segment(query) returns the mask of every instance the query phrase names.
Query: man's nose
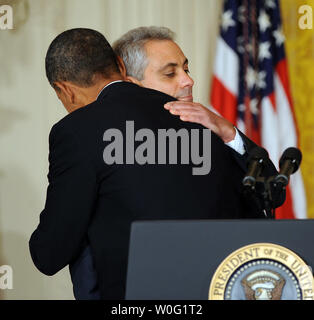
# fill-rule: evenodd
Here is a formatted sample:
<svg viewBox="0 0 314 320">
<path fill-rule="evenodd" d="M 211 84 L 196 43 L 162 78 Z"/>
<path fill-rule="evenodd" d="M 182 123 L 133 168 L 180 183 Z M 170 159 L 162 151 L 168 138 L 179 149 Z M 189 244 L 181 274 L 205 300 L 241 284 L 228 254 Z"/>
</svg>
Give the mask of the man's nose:
<svg viewBox="0 0 314 320">
<path fill-rule="evenodd" d="M 183 76 L 182 74 L 181 85 L 183 87 L 193 87 L 194 83 L 193 79 L 184 71 Z"/>
</svg>

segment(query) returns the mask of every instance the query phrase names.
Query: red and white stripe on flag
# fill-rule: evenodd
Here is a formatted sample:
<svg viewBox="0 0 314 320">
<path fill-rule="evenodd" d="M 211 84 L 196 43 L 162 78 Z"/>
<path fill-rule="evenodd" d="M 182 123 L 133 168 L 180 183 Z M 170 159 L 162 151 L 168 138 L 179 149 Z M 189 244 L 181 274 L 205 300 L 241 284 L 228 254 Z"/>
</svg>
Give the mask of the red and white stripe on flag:
<svg viewBox="0 0 314 320">
<path fill-rule="evenodd" d="M 240 42 L 231 40 L 237 36 L 232 28 L 236 26 L 236 13 L 232 14 L 235 4 L 232 0 L 226 0 L 223 15 L 221 33 L 217 40 L 216 57 L 214 67 L 214 72 L 211 91 L 210 104 L 215 109 L 224 117 L 233 123 L 250 138 L 257 143 L 262 145 L 269 153 L 271 159 L 278 168 L 279 158 L 287 147 L 298 147 L 298 133 L 289 86 L 287 63 L 287 59 L 283 57 L 277 61 L 273 59 L 276 63 L 271 71 L 272 79 L 271 90 L 266 94 L 261 96 L 258 114 L 259 125 L 257 128 L 258 132 L 254 132 L 254 129 L 248 130 L 247 123 L 244 119 L 245 103 L 239 101 L 241 74 L 240 62 L 241 56 L 235 47 L 229 44 Z M 306 208 L 306 200 L 305 193 L 301 171 L 299 170 L 290 177 L 290 182 L 287 188 L 287 196 L 284 205 L 276 210 L 276 219 L 290 219 L 297 218 L 302 219 L 307 217 Z M 283 49 L 283 38 L 279 38 L 277 45 L 282 45 L 281 51 Z M 247 76 L 242 76 L 242 81 L 247 81 Z M 280 5 L 276 2 L 267 2 L 270 4 L 274 3 Z M 265 14 L 261 9 L 260 13 Z M 258 77 L 256 74 L 256 82 Z M 266 52 L 265 57 L 268 57 Z"/>
</svg>

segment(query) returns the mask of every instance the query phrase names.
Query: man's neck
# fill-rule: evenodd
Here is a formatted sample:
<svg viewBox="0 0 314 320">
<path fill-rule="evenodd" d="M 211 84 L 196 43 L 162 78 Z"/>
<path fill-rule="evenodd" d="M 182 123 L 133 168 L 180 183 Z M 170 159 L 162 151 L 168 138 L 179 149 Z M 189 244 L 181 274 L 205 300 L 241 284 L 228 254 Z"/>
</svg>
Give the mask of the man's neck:
<svg viewBox="0 0 314 320">
<path fill-rule="evenodd" d="M 91 103 L 97 100 L 98 96 L 104 88 L 111 83 L 115 81 L 124 81 L 123 76 L 119 74 L 114 74 L 110 78 L 106 78 L 99 76 L 93 78 L 94 85 L 88 87 L 84 87 L 78 86 L 72 83 L 67 85 L 71 85 L 72 90 L 75 94 L 75 103 L 67 104 L 64 103 L 66 110 L 70 113 Z"/>
<path fill-rule="evenodd" d="M 95 86 L 95 90 L 97 93 L 95 99 L 95 101 L 103 89 L 111 83 L 117 81 L 122 81 L 124 80 L 122 76 L 117 74 L 118 75 L 113 76 L 109 78 L 103 79 L 102 81 L 98 81 Z"/>
<path fill-rule="evenodd" d="M 109 82 L 103 86 L 103 87 L 99 92 L 96 98 L 97 101 L 98 98 L 104 90 L 105 88 L 112 84 L 117 82 L 121 82 L 125 80 L 122 79 L 117 79 L 119 80 L 114 80 L 110 82 Z"/>
<path fill-rule="evenodd" d="M 115 81 L 121 80 L 122 81 L 124 80 L 122 76 L 118 74 L 113 76 L 109 78 L 102 78 L 95 82 L 95 85 L 92 86 L 85 89 L 85 96 L 86 98 L 85 105 L 89 104 L 95 101 L 100 93 L 103 89 L 105 87 L 111 83 Z"/>
</svg>

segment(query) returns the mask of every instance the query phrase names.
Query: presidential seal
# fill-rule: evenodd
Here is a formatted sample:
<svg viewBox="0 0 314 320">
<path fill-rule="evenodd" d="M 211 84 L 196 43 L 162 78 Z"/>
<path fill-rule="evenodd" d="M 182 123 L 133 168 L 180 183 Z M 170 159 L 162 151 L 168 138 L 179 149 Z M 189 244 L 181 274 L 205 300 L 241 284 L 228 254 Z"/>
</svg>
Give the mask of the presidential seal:
<svg viewBox="0 0 314 320">
<path fill-rule="evenodd" d="M 312 271 L 308 265 L 296 254 L 287 248 L 277 245 L 269 243 L 255 243 L 241 248 L 230 254 L 219 266 L 212 279 L 209 290 L 209 300 L 314 300 L 314 283 Z"/>
</svg>

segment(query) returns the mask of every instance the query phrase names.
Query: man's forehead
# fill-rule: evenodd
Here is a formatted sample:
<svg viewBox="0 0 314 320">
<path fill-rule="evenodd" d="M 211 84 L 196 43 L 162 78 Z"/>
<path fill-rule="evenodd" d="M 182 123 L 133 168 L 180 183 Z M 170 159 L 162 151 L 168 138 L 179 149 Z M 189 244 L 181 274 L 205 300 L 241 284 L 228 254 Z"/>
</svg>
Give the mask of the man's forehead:
<svg viewBox="0 0 314 320">
<path fill-rule="evenodd" d="M 174 42 L 170 40 L 150 40 L 145 45 L 145 49 L 147 58 L 150 64 L 158 65 L 159 68 L 163 68 L 181 66 L 188 64 L 188 60 L 178 45 Z"/>
</svg>

